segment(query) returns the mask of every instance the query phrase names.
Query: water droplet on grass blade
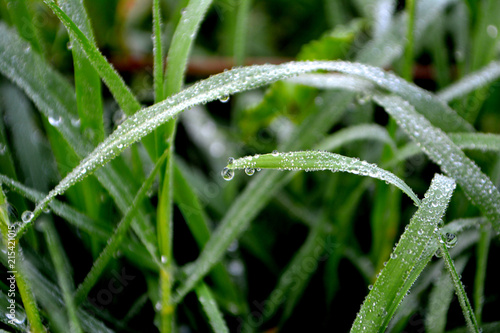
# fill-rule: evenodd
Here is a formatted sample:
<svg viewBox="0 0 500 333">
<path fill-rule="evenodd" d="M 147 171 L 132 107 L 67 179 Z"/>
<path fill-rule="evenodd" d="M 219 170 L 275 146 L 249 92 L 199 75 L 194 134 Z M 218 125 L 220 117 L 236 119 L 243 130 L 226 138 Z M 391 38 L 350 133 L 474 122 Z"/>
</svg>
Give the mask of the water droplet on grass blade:
<svg viewBox="0 0 500 333">
<path fill-rule="evenodd" d="M 234 175 L 234 170 L 230 169 L 226 167 L 222 170 L 221 174 L 224 180 L 229 181 L 233 179 Z"/>
<path fill-rule="evenodd" d="M 220 97 L 220 102 L 223 103 L 227 103 L 229 101 L 230 97 L 228 94 L 227 96 L 225 96 L 221 98 Z"/>
<path fill-rule="evenodd" d="M 251 176 L 255 174 L 255 169 L 253 168 L 245 168 L 245 173 L 249 176 Z"/>
<path fill-rule="evenodd" d="M 279 154 L 280 153 L 276 150 L 273 150 L 272 153 L 273 156 L 278 156 Z"/>
<path fill-rule="evenodd" d="M 446 233 L 445 236 L 445 241 L 447 248 L 451 248 L 455 246 L 457 242 L 457 238 L 455 234 L 450 233 Z"/>
<path fill-rule="evenodd" d="M 30 223 L 32 220 L 34 216 L 34 213 L 30 211 L 24 211 L 21 216 L 22 221 L 25 223 Z"/>
<path fill-rule="evenodd" d="M 61 116 L 57 117 L 48 117 L 48 120 L 51 125 L 55 127 L 57 127 L 61 124 L 62 120 Z"/>
</svg>

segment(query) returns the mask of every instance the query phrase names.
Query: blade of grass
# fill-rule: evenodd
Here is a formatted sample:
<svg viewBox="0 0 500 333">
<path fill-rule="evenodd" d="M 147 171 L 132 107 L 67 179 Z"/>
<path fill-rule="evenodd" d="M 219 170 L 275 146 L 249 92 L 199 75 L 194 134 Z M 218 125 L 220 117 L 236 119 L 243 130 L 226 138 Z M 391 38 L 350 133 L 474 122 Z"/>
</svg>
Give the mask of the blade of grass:
<svg viewBox="0 0 500 333">
<path fill-rule="evenodd" d="M 398 97 L 394 96 L 389 96 L 375 95 L 375 101 L 386 109 L 389 114 L 397 120 L 399 124 L 433 161 L 441 167 L 444 172 L 453 177 L 469 197 L 473 204 L 477 206 L 490 221 L 497 234 L 500 233 L 500 194 L 498 190 L 488 177 L 481 171 L 479 167 L 462 152 L 448 137 L 444 132 L 439 129 L 432 126 L 427 119 L 417 113 L 412 105 Z"/>
<path fill-rule="evenodd" d="M 379 125 L 373 124 L 362 124 L 353 126 L 337 131 L 322 141 L 321 144 L 316 146 L 316 149 L 332 151 L 335 150 L 348 142 L 360 140 L 371 140 L 378 141 L 389 144 L 394 149 L 397 147 L 385 128 Z"/>
<path fill-rule="evenodd" d="M 174 309 L 171 298 L 172 280 L 172 264 L 173 260 L 172 253 L 173 223 L 173 173 L 174 141 L 176 129 L 176 120 L 170 120 L 166 125 L 156 129 L 156 144 L 158 152 L 168 148 L 167 162 L 164 175 L 161 179 L 161 187 L 157 212 L 158 239 L 160 252 L 165 267 L 160 273 L 160 291 L 161 295 L 160 320 L 160 332 L 171 332 L 172 328 Z M 194 40 L 212 0 L 190 0 L 186 8 L 181 11 L 181 18 L 175 30 L 167 57 L 168 61 L 164 85 L 164 97 L 168 97 L 179 92 L 183 84 L 189 54 L 194 43 Z"/>
<path fill-rule="evenodd" d="M 119 105 L 127 115 L 131 115 L 141 108 L 140 104 L 134 96 L 121 77 L 112 66 L 100 52 L 94 43 L 90 40 L 86 36 L 63 10 L 52 0 L 44 0 L 44 2 L 57 16 L 65 26 L 73 40 L 78 43 L 78 44 L 85 53 L 87 57 L 108 87 Z"/>
<path fill-rule="evenodd" d="M 88 133 L 88 137 L 95 146 L 104 139 L 103 112 L 103 108 L 101 92 L 101 84 L 100 77 L 87 58 L 80 45 L 74 40 L 74 36 L 70 36 L 71 50 L 73 56 L 75 83 L 78 112 L 80 119 L 80 127 L 83 133 Z M 89 19 L 82 1 L 74 0 L 60 2 L 61 9 L 64 10 L 91 43 L 95 46 L 95 41 Z M 86 206 L 91 209 L 91 204 Z"/>
<path fill-rule="evenodd" d="M 416 212 L 412 218 L 408 227 L 403 234 L 389 260 L 371 289 L 362 306 L 351 329 L 351 332 L 379 332 L 385 329 L 400 303 L 420 273 L 427 264 L 430 258 L 426 254 L 427 245 L 433 241 L 437 230 L 437 226 L 445 211 L 455 187 L 454 180 L 437 174 L 433 180 L 430 187 Z"/>
<path fill-rule="evenodd" d="M 94 262 L 93 266 L 82 283 L 77 289 L 75 296 L 75 301 L 78 305 L 85 299 L 92 288 L 96 283 L 109 262 L 120 246 L 123 241 L 141 202 L 145 197 L 168 153 L 164 152 L 147 178 L 137 193 L 131 205 L 120 222 L 115 229 L 112 236 L 108 240 L 106 247 L 102 251 L 98 258 Z M 161 263 L 157 262 L 158 266 L 161 267 Z"/>
<path fill-rule="evenodd" d="M 477 246 L 477 257 L 476 272 L 474 282 L 474 292 L 473 297 L 475 308 L 475 316 L 479 326 L 482 322 L 482 316 L 484 300 L 484 293 L 487 267 L 488 255 L 491 239 L 491 227 L 482 225 L 480 229 L 480 239 Z"/>
<path fill-rule="evenodd" d="M 367 176 L 385 181 L 396 186 L 409 196 L 418 207 L 420 201 L 413 191 L 399 178 L 391 173 L 365 161 L 336 154 L 322 151 L 297 151 L 299 152 L 278 153 L 266 154 L 250 156 L 237 159 L 228 164 L 223 171 L 223 176 L 227 179 L 233 176 L 235 169 L 245 169 L 246 174 L 253 174 L 256 169 L 273 169 L 295 171 L 301 170 L 310 171 L 320 171 L 329 170 L 333 172 L 340 171 Z"/>
<path fill-rule="evenodd" d="M 488 65 L 483 67 L 477 71 L 470 74 L 462 78 L 462 79 L 443 89 L 436 95 L 444 101 L 449 102 L 455 99 L 463 96 L 479 88 L 486 86 L 491 83 L 500 78 L 500 62 L 492 62 Z"/>
<path fill-rule="evenodd" d="M 234 52 L 233 50 L 234 58 L 234 62 L 236 66 L 243 66 L 245 60 L 246 40 L 250 10 L 252 2 L 251 0 L 241 0 L 239 2 L 236 14 L 236 25 L 234 33 Z"/>
<path fill-rule="evenodd" d="M 406 45 L 404 55 L 404 61 L 402 77 L 408 81 L 412 81 L 413 73 L 414 42 L 414 36 L 415 14 L 416 0 L 407 0 L 405 3 L 405 12 L 407 17 L 406 36 Z"/>
<path fill-rule="evenodd" d="M 33 23 L 32 16 L 26 0 L 7 0 L 6 2 L 7 6 L 6 7 L 13 24 L 15 25 L 20 35 L 26 40 L 27 40 L 37 53 L 42 53 L 42 47 L 40 43 L 39 33 L 34 24 Z"/>
<path fill-rule="evenodd" d="M 226 324 L 220 311 L 217 306 L 216 302 L 210 290 L 205 283 L 200 283 L 195 289 L 198 299 L 202 306 L 209 320 L 210 325 L 215 333 L 229 333 L 229 330 Z"/>
<path fill-rule="evenodd" d="M 454 287 L 448 274 L 442 274 L 433 287 L 429 299 L 427 313 L 425 317 L 425 322 L 426 332 L 431 333 L 440 333 L 445 332 L 448 310 L 453 298 Z M 461 274 L 467 262 L 467 258 L 460 258 L 456 264 L 457 273 Z"/>
<path fill-rule="evenodd" d="M 76 308 L 72 293 L 73 291 L 72 280 L 69 274 L 70 271 L 69 266 L 68 259 L 64 257 L 64 249 L 61 244 L 60 240 L 54 227 L 52 222 L 45 221 L 42 225 L 43 227 L 44 234 L 48 247 L 57 276 L 58 282 L 62 292 L 69 321 L 69 331 L 73 333 L 82 332 L 82 330 L 77 315 Z"/>
<path fill-rule="evenodd" d="M 476 149 L 484 151 L 500 151 L 500 135 L 496 134 L 486 133 L 451 133 L 447 136 L 453 141 L 453 143 L 462 149 Z"/>
<path fill-rule="evenodd" d="M 443 255 L 444 260 L 446 268 L 450 274 L 457 295 L 468 327 L 471 332 L 479 333 L 480 331 L 477 321 L 469 301 L 463 285 L 458 274 L 452 259 L 449 253 L 448 248 L 446 244 L 446 239 L 444 235 L 440 235 L 440 249 Z"/>
<path fill-rule="evenodd" d="M 164 85 L 164 69 L 163 58 L 162 35 L 161 33 L 162 29 L 162 25 L 160 5 L 160 0 L 153 0 L 153 43 L 154 65 L 154 80 L 155 102 L 161 102 L 164 98 L 164 93 L 163 89 Z M 158 151 L 157 154 L 158 157 Z"/>
<path fill-rule="evenodd" d="M 35 333 L 42 333 L 46 331 L 41 321 L 40 315 L 30 281 L 33 277 L 27 273 L 26 269 L 25 260 L 18 241 L 13 237 L 13 233 L 15 226 L 11 224 L 8 215 L 6 198 L 2 189 L 0 187 L 0 230 L 3 236 L 3 242 L 8 250 L 9 262 L 9 266 L 5 265 L 8 269 L 7 273 L 11 276 L 15 278 L 15 282 L 18 288 L 30 326 L 30 330 Z"/>
</svg>

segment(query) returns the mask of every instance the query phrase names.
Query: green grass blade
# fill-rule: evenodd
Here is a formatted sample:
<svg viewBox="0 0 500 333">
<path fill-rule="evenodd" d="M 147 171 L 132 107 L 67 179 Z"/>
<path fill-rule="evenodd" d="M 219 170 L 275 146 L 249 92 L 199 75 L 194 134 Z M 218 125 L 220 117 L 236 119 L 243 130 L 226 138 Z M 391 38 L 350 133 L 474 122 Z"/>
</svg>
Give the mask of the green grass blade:
<svg viewBox="0 0 500 333">
<path fill-rule="evenodd" d="M 77 304 L 81 303 L 87 296 L 90 291 L 97 281 L 111 259 L 118 249 L 125 238 L 126 234 L 129 229 L 131 224 L 140 204 L 145 197 L 164 161 L 168 152 L 165 152 L 160 158 L 151 172 L 137 193 L 131 205 L 117 226 L 112 236 L 108 240 L 106 246 L 102 251 L 98 258 L 95 260 L 91 270 L 77 290 L 75 294 L 75 300 Z M 158 266 L 162 266 L 160 262 L 157 262 Z"/>
<path fill-rule="evenodd" d="M 64 249 L 62 245 L 55 229 L 51 222 L 46 222 L 42 224 L 45 237 L 52 260 L 56 273 L 59 285 L 62 292 L 69 321 L 69 331 L 73 333 L 82 332 L 82 330 L 78 318 L 74 299 L 73 298 L 73 283 L 71 277 L 69 276 L 70 272 L 68 260 L 64 255 Z"/>
<path fill-rule="evenodd" d="M 101 91 L 101 84 L 100 77 L 87 58 L 80 45 L 75 41 L 73 36 L 70 36 L 71 49 L 73 56 L 75 83 L 78 112 L 80 119 L 80 126 L 82 133 L 86 133 L 91 142 L 96 145 L 104 139 L 103 110 Z M 89 19 L 82 1 L 73 0 L 69 1 L 61 1 L 61 9 L 64 10 L 91 43 L 95 45 L 94 37 L 92 31 Z"/>
<path fill-rule="evenodd" d="M 15 277 L 15 284 L 16 284 L 23 303 L 24 308 L 28 319 L 31 331 L 35 333 L 42 333 L 46 331 L 41 321 L 41 319 L 34 293 L 30 282 L 33 276 L 27 273 L 26 267 L 27 263 L 24 257 L 19 243 L 15 238 L 11 236 L 15 227 L 13 224 L 11 225 L 8 215 L 6 198 L 2 189 L 0 187 L 0 229 L 2 236 L 2 243 L 8 251 L 4 252 L 5 257 L 9 256 L 9 259 L 13 259 L 15 261 L 9 260 L 9 266 L 6 262 L 4 265 L 7 269 L 8 274 Z"/>
<path fill-rule="evenodd" d="M 58 17 L 65 26 L 72 37 L 78 44 L 86 54 L 88 59 L 92 64 L 108 87 L 119 105 L 127 115 L 131 115 L 141 108 L 140 104 L 126 85 L 121 77 L 114 69 L 106 59 L 100 52 L 94 43 L 87 38 L 87 37 L 61 8 L 52 0 L 44 0 L 44 1 Z"/>
<path fill-rule="evenodd" d="M 407 15 L 406 43 L 404 55 L 404 59 L 403 72 L 402 77 L 408 81 L 412 81 L 413 73 L 414 44 L 414 37 L 415 14 L 416 0 L 407 0 L 405 3 L 405 11 Z"/>
<path fill-rule="evenodd" d="M 474 282 L 474 294 L 475 316 L 480 326 L 482 322 L 482 315 L 485 296 L 484 292 L 485 288 L 485 282 L 487 273 L 487 269 L 488 257 L 490 247 L 491 239 L 491 228 L 488 226 L 481 226 L 480 231 L 480 238 L 477 247 L 477 253 L 476 257 L 477 262 L 476 267 L 476 272 Z"/>
<path fill-rule="evenodd" d="M 229 330 L 223 318 L 222 314 L 218 308 L 215 300 L 210 290 L 205 283 L 200 283 L 195 289 L 198 299 L 202 306 L 209 320 L 210 325 L 213 331 L 217 333 L 229 333 Z"/>
<path fill-rule="evenodd" d="M 185 71 L 188 57 L 201 22 L 213 0 L 190 0 L 182 15 L 174 34 L 171 46 L 168 52 L 168 60 L 165 84 L 165 95 L 167 97 L 180 91 L 184 82 Z"/>
<path fill-rule="evenodd" d="M 492 83 L 500 77 L 500 62 L 491 62 L 490 64 L 484 67 L 479 70 L 468 75 L 464 77 L 459 81 L 451 85 L 440 91 L 437 95 L 444 101 L 448 102 L 460 97 L 462 97 L 473 91 L 477 89 L 488 85 Z"/>
<path fill-rule="evenodd" d="M 164 84 L 164 71 L 163 58 L 162 35 L 161 33 L 162 29 L 162 25 L 160 5 L 160 0 L 153 0 L 153 43 L 154 65 L 154 80 L 155 102 L 161 102 L 164 98 L 164 94 L 163 90 Z"/>
<path fill-rule="evenodd" d="M 443 216 L 455 187 L 453 179 L 439 175 L 435 175 L 430 187 L 415 214 L 412 218 L 408 227 L 401 237 L 390 259 L 371 289 L 362 306 L 351 329 L 351 332 L 377 332 L 384 331 L 400 303 L 430 258 L 425 253 L 429 243 L 434 241 L 438 223 Z"/>
<path fill-rule="evenodd" d="M 478 324 L 475 316 L 469 301 L 463 285 L 458 274 L 452 259 L 449 253 L 448 248 L 446 244 L 446 239 L 444 235 L 440 235 L 440 240 L 439 241 L 440 245 L 440 249 L 443 254 L 445 265 L 450 274 L 457 295 L 468 327 L 471 332 L 475 332 L 477 333 L 481 332 L 478 326 Z"/>
<path fill-rule="evenodd" d="M 252 0 L 243 0 L 239 2 L 236 14 L 236 25 L 234 33 L 234 62 L 236 66 L 243 66 L 245 60 L 246 40 L 248 25 L 251 3 L 252 5 Z"/>
<path fill-rule="evenodd" d="M 316 149 L 332 151 L 349 142 L 360 140 L 373 140 L 388 144 L 394 149 L 397 147 L 385 128 L 379 125 L 373 124 L 362 124 L 353 126 L 337 131 L 323 140 L 320 144 L 316 146 Z"/>
<path fill-rule="evenodd" d="M 256 169 L 273 169 L 295 171 L 303 170 L 308 171 L 320 171 L 329 170 L 333 172 L 340 171 L 367 176 L 385 181 L 396 186 L 409 196 L 418 207 L 420 201 L 414 192 L 400 178 L 389 172 L 365 161 L 336 154 L 322 151 L 298 151 L 300 152 L 276 153 L 250 156 L 237 159 L 228 164 L 223 171 L 224 178 L 228 179 L 232 178 L 235 169 L 244 169 L 247 174 L 253 175 Z"/>
<path fill-rule="evenodd" d="M 7 0 L 6 2 L 9 15 L 13 23 L 16 27 L 19 33 L 24 39 L 28 41 L 37 53 L 42 53 L 42 47 L 40 43 L 39 32 L 34 23 L 33 18 L 30 12 L 28 1 L 24 0 Z"/>
<path fill-rule="evenodd" d="M 444 332 L 446 327 L 448 310 L 453 298 L 454 287 L 448 274 L 442 274 L 440 278 L 436 282 L 429 297 L 429 303 L 426 316 L 425 317 L 425 322 L 426 332 L 431 333 L 440 333 Z M 466 258 L 457 259 L 456 268 L 458 273 L 461 274 L 467 261 Z"/>
<path fill-rule="evenodd" d="M 484 151 L 500 151 L 500 134 L 482 133 L 451 133 L 447 136 L 452 140 L 454 144 L 458 146 L 462 149 L 476 149 Z"/>
<path fill-rule="evenodd" d="M 488 177 L 481 171 L 479 167 L 462 152 L 448 137 L 445 133 L 439 129 L 432 126 L 426 118 L 415 112 L 414 107 L 412 105 L 396 96 L 385 96 L 377 95 L 375 98 L 376 102 L 383 106 L 389 114 L 397 120 L 399 124 L 417 144 L 419 144 L 426 154 L 446 172 L 449 176 L 453 177 L 471 199 L 472 203 L 478 207 L 484 215 L 488 217 L 493 227 L 497 233 L 500 233 L 500 194 L 498 190 Z"/>
</svg>

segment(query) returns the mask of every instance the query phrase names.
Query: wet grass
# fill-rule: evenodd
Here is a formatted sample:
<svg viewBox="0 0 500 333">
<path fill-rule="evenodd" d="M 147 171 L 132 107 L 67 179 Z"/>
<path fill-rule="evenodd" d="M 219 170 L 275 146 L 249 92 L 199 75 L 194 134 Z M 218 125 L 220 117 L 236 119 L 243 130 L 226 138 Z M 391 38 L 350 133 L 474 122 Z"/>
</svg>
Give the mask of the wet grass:
<svg viewBox="0 0 500 333">
<path fill-rule="evenodd" d="M 322 2 L 163 0 L 102 5 L 99 1 L 0 1 L 0 155 L 2 262 L 0 329 L 14 331 L 49 332 L 191 332 L 338 331 L 365 332 L 449 331 L 498 332 L 499 287 L 495 265 L 500 227 L 500 143 L 498 35 L 500 7 L 496 1 L 414 0 L 402 4 L 391 1 Z M 193 59 L 201 61 L 211 77 L 197 77 Z M 249 65 L 250 59 L 278 64 Z M 309 22 L 306 29 L 293 29 L 299 22 Z M 14 275 L 16 289 L 11 291 L 9 275 Z"/>
</svg>

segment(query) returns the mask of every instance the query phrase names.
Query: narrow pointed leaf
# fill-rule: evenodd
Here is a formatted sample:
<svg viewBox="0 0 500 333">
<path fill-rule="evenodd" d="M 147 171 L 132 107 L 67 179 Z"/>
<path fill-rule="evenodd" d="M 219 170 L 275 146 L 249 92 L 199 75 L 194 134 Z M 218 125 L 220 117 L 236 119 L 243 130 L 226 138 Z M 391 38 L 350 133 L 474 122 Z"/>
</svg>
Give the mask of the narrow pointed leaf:
<svg viewBox="0 0 500 333">
<path fill-rule="evenodd" d="M 340 171 L 367 176 L 385 181 L 396 186 L 405 193 L 418 205 L 420 201 L 416 195 L 406 183 L 393 174 L 373 164 L 357 159 L 323 151 L 299 151 L 299 152 L 277 153 L 250 156 L 237 159 L 227 165 L 223 172 L 225 176 L 232 175 L 234 169 L 245 169 L 245 172 L 253 174 L 256 169 L 273 169 L 295 171 L 303 170 L 306 171 L 320 171 L 329 170 L 333 172 Z"/>
<path fill-rule="evenodd" d="M 384 331 L 400 303 L 430 258 L 425 254 L 428 244 L 435 241 L 438 223 L 444 214 L 455 187 L 453 179 L 440 175 L 436 175 L 433 180 L 429 189 L 398 243 L 389 260 L 371 289 L 362 306 L 351 329 L 351 332 L 380 332 Z"/>
<path fill-rule="evenodd" d="M 209 320 L 210 325 L 215 333 L 229 333 L 229 329 L 228 329 L 226 324 L 214 298 L 210 290 L 205 283 L 200 283 L 195 289 L 198 299 L 202 306 Z"/>
</svg>

